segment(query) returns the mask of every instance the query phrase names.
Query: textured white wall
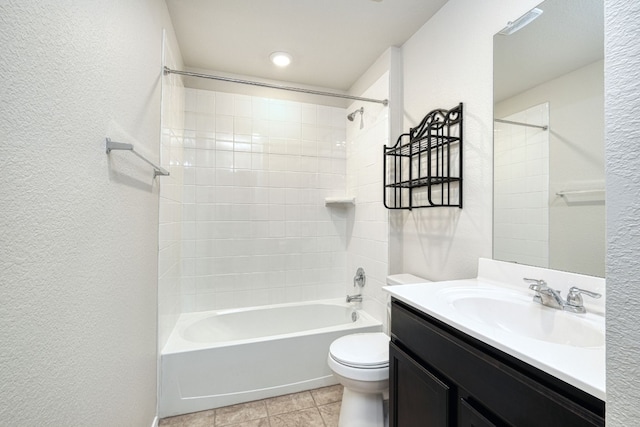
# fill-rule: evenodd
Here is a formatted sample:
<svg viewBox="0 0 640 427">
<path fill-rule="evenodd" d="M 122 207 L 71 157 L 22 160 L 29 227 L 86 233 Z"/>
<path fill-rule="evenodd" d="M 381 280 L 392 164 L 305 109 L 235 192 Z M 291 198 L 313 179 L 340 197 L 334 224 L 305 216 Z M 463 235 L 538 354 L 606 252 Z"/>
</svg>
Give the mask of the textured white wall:
<svg viewBox="0 0 640 427">
<path fill-rule="evenodd" d="M 490 253 L 490 234 L 492 96 L 491 91 L 492 71 L 492 37 L 505 23 L 536 5 L 536 1 L 518 3 L 497 0 L 480 4 L 467 0 L 451 0 L 404 46 L 406 120 L 413 125 L 429 107 L 419 104 L 452 105 L 461 100 L 466 103 L 466 182 L 465 211 L 469 212 L 469 218 L 459 220 L 441 215 L 446 223 L 443 227 L 437 213 L 425 214 L 420 231 L 411 217 L 392 218 L 391 252 L 397 251 L 407 261 L 403 264 L 391 264 L 391 270 L 403 270 L 432 278 L 470 276 L 474 275 L 477 258 L 484 252 Z M 638 217 L 640 188 L 637 172 L 640 168 L 640 155 L 638 147 L 640 120 L 634 112 L 640 108 L 640 44 L 640 25 L 636 19 L 640 14 L 640 3 L 634 0 L 613 0 L 605 3 L 605 110 L 607 221 L 607 425 L 616 426 L 634 425 L 640 417 L 640 386 L 637 363 L 640 358 L 640 333 L 636 300 L 640 300 L 640 266 L 637 260 L 640 244 Z M 464 237 L 457 223 L 464 221 L 472 228 L 471 237 Z M 468 207 L 469 197 L 487 199 L 470 211 Z M 447 46 L 442 54 L 434 53 L 427 55 L 431 46 Z M 469 194 L 472 186 L 481 191 L 475 196 Z M 459 248 L 465 242 L 469 244 L 467 248 Z"/>
<path fill-rule="evenodd" d="M 636 0 L 613 0 L 605 2 L 605 123 L 607 234 L 607 375 L 607 426 L 626 426 L 637 425 L 640 418 L 640 371 L 638 365 L 640 358 L 640 260 L 640 181 L 638 173 L 640 169 L 640 118 L 637 113 L 640 108 L 640 23 L 637 18 L 640 14 L 640 3 Z"/>
<path fill-rule="evenodd" d="M 505 0 L 478 1 L 472 0 L 451 0 L 403 46 L 404 70 L 404 115 L 405 131 L 414 126 L 430 111 L 436 108 L 452 108 L 460 102 L 464 102 L 464 206 L 462 210 L 455 208 L 433 208 L 391 213 L 390 250 L 393 261 L 390 267 L 391 272 L 405 272 L 436 280 L 475 276 L 478 257 L 492 257 L 492 200 L 493 90 L 493 35 L 505 25 L 536 5 L 540 1 L 532 0 L 514 2 Z"/>
<path fill-rule="evenodd" d="M 162 28 L 171 26 L 164 2 L 158 0 L 134 1 L 4 1 L 0 5 L 0 168 L 3 177 L 0 186 L 0 271 L 0 421 L 4 425 L 122 425 L 151 426 L 156 412 L 156 376 L 158 181 L 152 179 L 152 168 L 128 152 L 104 154 L 104 138 L 133 143 L 140 152 L 156 161 L 159 157 L 161 52 Z"/>
</svg>

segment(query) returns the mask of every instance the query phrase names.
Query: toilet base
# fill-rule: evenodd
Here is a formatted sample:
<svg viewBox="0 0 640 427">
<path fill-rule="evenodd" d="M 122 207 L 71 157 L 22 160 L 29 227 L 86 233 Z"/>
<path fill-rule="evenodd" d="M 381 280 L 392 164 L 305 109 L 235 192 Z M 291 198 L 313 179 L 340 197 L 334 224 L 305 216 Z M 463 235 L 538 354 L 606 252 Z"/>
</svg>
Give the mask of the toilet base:
<svg viewBox="0 0 640 427">
<path fill-rule="evenodd" d="M 383 411 L 383 398 L 382 393 L 363 393 L 344 388 L 338 426 L 341 427 L 384 427 L 385 423 Z"/>
</svg>

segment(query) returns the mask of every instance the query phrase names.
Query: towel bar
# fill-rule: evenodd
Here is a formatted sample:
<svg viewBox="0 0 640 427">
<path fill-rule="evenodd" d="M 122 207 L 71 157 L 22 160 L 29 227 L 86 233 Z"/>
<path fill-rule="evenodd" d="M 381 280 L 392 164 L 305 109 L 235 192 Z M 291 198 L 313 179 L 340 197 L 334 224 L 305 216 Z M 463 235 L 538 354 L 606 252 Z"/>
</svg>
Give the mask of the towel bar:
<svg viewBox="0 0 640 427">
<path fill-rule="evenodd" d="M 157 176 L 168 176 L 171 174 L 167 170 L 161 167 L 156 165 L 135 151 L 132 144 L 116 142 L 107 137 L 106 140 L 106 153 L 109 154 L 113 150 L 126 150 L 130 151 L 138 157 L 150 165 L 154 168 L 154 178 Z"/>
</svg>

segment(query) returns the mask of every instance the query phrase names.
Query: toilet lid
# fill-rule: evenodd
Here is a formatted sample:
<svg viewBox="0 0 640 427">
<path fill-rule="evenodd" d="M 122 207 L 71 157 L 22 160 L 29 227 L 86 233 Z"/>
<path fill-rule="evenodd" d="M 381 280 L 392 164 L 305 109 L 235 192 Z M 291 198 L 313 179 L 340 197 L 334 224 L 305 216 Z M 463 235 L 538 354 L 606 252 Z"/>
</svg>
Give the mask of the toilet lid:
<svg viewBox="0 0 640 427">
<path fill-rule="evenodd" d="M 375 368 L 388 366 L 389 360 L 389 337 L 383 333 L 363 333 L 361 334 L 351 334 L 337 339 L 330 345 L 330 355 L 336 361 L 347 366 L 369 368 Z"/>
</svg>

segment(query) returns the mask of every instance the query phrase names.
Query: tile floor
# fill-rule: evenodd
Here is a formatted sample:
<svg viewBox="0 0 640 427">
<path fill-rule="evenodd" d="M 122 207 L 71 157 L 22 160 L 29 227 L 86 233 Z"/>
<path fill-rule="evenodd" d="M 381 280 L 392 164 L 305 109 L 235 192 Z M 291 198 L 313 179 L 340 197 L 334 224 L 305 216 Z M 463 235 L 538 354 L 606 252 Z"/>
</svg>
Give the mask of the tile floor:
<svg viewBox="0 0 640 427">
<path fill-rule="evenodd" d="M 343 390 L 341 384 L 327 387 L 241 404 L 194 413 L 162 419 L 159 423 L 159 427 L 217 427 L 221 426 L 230 427 L 337 427 Z"/>
</svg>

